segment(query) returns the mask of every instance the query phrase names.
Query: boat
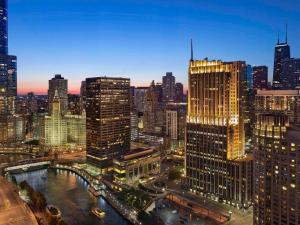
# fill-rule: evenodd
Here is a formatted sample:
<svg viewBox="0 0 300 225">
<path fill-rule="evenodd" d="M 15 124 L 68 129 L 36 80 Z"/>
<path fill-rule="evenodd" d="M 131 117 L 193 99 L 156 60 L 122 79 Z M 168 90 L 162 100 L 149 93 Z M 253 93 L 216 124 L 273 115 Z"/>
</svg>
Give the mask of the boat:
<svg viewBox="0 0 300 225">
<path fill-rule="evenodd" d="M 92 213 L 99 218 L 103 218 L 105 216 L 105 212 L 100 209 L 95 207 L 96 208 L 92 208 Z"/>
<path fill-rule="evenodd" d="M 88 190 L 93 196 L 98 197 L 101 195 L 101 190 L 97 190 L 93 187 L 91 185 L 88 189 Z"/>
</svg>

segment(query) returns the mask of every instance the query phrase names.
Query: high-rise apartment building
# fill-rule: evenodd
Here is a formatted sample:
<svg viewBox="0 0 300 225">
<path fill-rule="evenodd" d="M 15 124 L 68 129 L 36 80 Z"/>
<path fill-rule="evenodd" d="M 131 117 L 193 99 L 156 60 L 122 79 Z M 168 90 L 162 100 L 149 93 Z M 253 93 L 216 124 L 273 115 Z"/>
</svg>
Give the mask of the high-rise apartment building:
<svg viewBox="0 0 300 225">
<path fill-rule="evenodd" d="M 187 115 L 186 138 L 186 179 L 191 191 L 198 194 L 229 204 L 241 207 L 248 207 L 252 201 L 252 159 L 245 154 L 244 128 L 242 99 L 244 91 L 244 83 L 246 63 L 240 61 L 234 62 L 229 62 L 201 60 L 193 60 L 193 56 L 189 65 L 188 113 Z"/>
<path fill-rule="evenodd" d="M 67 112 L 68 108 L 68 80 L 64 79 L 60 74 L 56 74 L 51 80 L 49 80 L 48 99 L 49 108 L 49 112 L 52 112 L 52 105 L 55 94 L 56 90 L 57 91 L 60 101 L 60 109 L 62 114 L 64 114 Z"/>
<path fill-rule="evenodd" d="M 278 112 L 263 113 L 258 116 L 255 128 L 255 136 L 254 165 L 254 225 L 260 225 L 262 224 L 267 225 L 280 224 L 295 225 L 300 224 L 300 175 L 300 128 L 290 123 L 288 116 Z"/>
<path fill-rule="evenodd" d="M 279 37 L 278 40 L 277 44 L 275 47 L 274 59 L 273 78 L 273 88 L 276 89 L 285 89 L 287 88 L 283 87 L 282 80 L 282 74 L 283 70 L 282 66 L 283 61 L 286 60 L 290 59 L 290 45 L 289 47 L 287 40 L 287 36 L 285 42 L 281 43 L 280 42 Z"/>
<path fill-rule="evenodd" d="M 165 102 L 174 101 L 175 97 L 175 78 L 172 73 L 173 72 L 167 72 L 165 77 L 164 75 L 162 79 L 163 97 L 163 101 Z"/>
<path fill-rule="evenodd" d="M 268 87 L 268 67 L 266 66 L 253 66 L 253 88 L 254 90 L 263 89 L 267 89 Z"/>
<path fill-rule="evenodd" d="M 130 80 L 125 78 L 102 77 L 86 78 L 86 127 L 87 155 L 87 161 L 92 164 L 102 168 L 111 165 L 113 158 L 117 157 L 123 153 L 129 151 L 130 147 Z"/>
</svg>

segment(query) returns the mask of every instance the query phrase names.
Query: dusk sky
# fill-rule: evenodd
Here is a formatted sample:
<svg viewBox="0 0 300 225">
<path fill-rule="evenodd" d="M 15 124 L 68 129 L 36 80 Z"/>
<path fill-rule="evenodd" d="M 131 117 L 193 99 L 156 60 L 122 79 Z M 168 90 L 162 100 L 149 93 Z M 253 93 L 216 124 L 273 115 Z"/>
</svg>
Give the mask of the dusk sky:
<svg viewBox="0 0 300 225">
<path fill-rule="evenodd" d="M 177 80 L 187 85 L 187 68 L 190 54 L 189 43 L 193 37 L 195 58 L 200 59 L 207 57 L 211 59 L 220 59 L 225 61 L 236 60 L 243 60 L 252 65 L 260 65 L 264 64 L 269 66 L 269 80 L 272 74 L 274 46 L 277 41 L 277 32 L 284 39 L 285 26 L 287 22 L 292 57 L 300 57 L 300 0 L 252 0 L 234 1 L 214 0 L 208 1 L 194 0 L 24 0 L 9 0 L 9 53 L 18 56 L 18 93 L 26 93 L 30 91 L 38 93 L 46 93 L 48 86 L 48 80 L 58 73 L 69 79 L 69 91 L 77 94 L 81 81 L 87 77 L 102 76 L 118 76 L 131 78 L 132 85 L 149 85 L 151 80 L 160 81 L 165 72 L 172 71 Z"/>
</svg>

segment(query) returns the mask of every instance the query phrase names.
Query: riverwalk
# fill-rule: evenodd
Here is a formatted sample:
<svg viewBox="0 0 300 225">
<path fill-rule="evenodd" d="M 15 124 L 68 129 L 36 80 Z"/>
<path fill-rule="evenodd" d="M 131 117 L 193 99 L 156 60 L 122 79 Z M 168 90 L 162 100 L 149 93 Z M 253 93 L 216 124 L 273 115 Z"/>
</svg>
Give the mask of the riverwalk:
<svg viewBox="0 0 300 225">
<path fill-rule="evenodd" d="M 38 224 L 33 213 L 24 201 L 19 197 L 18 193 L 18 189 L 12 184 L 7 181 L 4 177 L 0 177 L 0 224 L 3 225 L 12 225 L 10 224 L 19 225 L 38 225 Z"/>
</svg>

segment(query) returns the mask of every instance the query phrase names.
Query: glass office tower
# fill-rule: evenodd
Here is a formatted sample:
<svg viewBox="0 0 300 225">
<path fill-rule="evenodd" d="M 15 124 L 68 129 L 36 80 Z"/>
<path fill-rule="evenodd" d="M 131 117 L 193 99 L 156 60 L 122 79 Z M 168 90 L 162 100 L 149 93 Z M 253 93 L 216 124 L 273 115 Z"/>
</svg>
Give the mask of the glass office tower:
<svg viewBox="0 0 300 225">
<path fill-rule="evenodd" d="M 87 153 L 87 162 L 101 168 L 105 168 L 112 165 L 112 159 L 121 155 L 130 150 L 130 80 L 125 78 L 95 77 L 97 78 L 86 78 L 86 131 Z"/>
</svg>

